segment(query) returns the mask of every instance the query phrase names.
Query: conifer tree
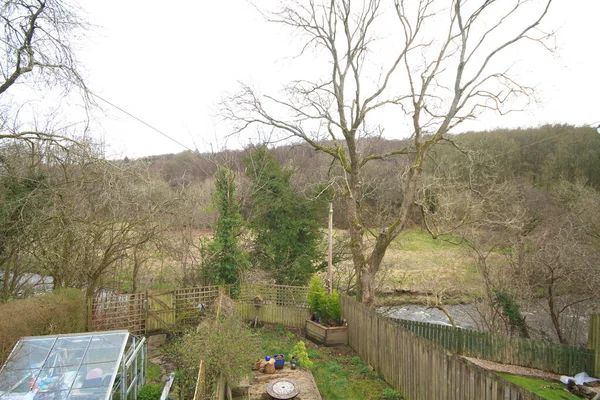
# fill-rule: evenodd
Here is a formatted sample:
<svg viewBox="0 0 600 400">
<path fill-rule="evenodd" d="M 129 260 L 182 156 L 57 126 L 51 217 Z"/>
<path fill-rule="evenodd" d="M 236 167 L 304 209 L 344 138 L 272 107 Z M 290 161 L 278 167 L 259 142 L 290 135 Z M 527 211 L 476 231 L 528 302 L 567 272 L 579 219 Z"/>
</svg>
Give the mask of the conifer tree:
<svg viewBox="0 0 600 400">
<path fill-rule="evenodd" d="M 253 182 L 253 199 L 252 215 L 249 221 L 249 226 L 256 234 L 252 256 L 253 260 L 264 269 L 272 271 L 278 284 L 305 285 L 315 271 L 322 257 L 322 252 L 320 248 L 321 234 L 319 230 L 322 220 L 319 210 L 325 210 L 326 199 L 322 198 L 311 200 L 294 191 L 290 182 L 293 171 L 281 167 L 273 158 L 267 149 L 263 147 L 257 150 L 245 160 L 247 164 L 247 174 Z"/>
</svg>

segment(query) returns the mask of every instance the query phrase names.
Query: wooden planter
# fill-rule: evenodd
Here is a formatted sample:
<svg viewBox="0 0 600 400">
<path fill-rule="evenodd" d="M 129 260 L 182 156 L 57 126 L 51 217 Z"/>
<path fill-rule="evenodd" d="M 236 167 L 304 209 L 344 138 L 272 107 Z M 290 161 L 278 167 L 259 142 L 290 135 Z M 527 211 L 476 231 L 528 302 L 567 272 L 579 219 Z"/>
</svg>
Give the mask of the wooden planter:
<svg viewBox="0 0 600 400">
<path fill-rule="evenodd" d="M 306 330 L 306 336 L 313 341 L 328 346 L 344 345 L 348 343 L 348 329 L 346 326 L 336 327 L 327 327 L 316 323 L 308 319 L 305 326 Z"/>
</svg>

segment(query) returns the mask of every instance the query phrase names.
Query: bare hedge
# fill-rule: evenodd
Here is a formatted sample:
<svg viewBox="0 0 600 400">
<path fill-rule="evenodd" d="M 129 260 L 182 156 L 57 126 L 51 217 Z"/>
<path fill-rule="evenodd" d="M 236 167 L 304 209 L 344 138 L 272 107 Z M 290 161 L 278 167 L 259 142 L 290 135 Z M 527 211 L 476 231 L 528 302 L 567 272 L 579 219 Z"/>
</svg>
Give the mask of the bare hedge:
<svg viewBox="0 0 600 400">
<path fill-rule="evenodd" d="M 83 291 L 75 289 L 61 289 L 44 295 L 0 304 L 0 366 L 1 366 L 20 337 L 52 334 L 85 332 L 86 304 Z"/>
</svg>

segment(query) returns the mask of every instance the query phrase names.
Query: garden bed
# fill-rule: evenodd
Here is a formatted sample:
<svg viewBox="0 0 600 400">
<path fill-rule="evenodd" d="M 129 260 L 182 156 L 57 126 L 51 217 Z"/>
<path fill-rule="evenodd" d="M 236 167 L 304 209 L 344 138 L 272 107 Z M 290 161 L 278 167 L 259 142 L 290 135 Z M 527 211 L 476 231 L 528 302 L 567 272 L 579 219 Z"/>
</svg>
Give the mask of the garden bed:
<svg viewBox="0 0 600 400">
<path fill-rule="evenodd" d="M 322 344 L 326 346 L 347 345 L 348 343 L 348 329 L 346 326 L 330 327 L 322 325 L 310 320 L 306 320 L 306 337 L 319 344 Z"/>
</svg>

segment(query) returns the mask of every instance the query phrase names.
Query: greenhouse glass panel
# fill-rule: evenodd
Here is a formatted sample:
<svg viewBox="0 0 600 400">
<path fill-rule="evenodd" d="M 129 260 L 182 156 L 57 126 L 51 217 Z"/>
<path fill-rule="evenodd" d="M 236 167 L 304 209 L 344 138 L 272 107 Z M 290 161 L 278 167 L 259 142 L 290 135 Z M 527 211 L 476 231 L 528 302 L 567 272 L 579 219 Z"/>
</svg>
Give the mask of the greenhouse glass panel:
<svg viewBox="0 0 600 400">
<path fill-rule="evenodd" d="M 0 372 L 0 399 L 21 399 L 28 400 L 47 399 L 60 400 L 74 399 L 105 400 L 125 398 L 124 387 L 121 383 L 121 373 L 126 365 L 145 363 L 145 339 L 136 337 L 125 331 L 102 332 L 22 338 L 14 348 Z M 138 389 L 145 383 L 144 369 L 133 370 L 134 376 L 125 377 L 131 382 L 135 382 Z"/>
</svg>

